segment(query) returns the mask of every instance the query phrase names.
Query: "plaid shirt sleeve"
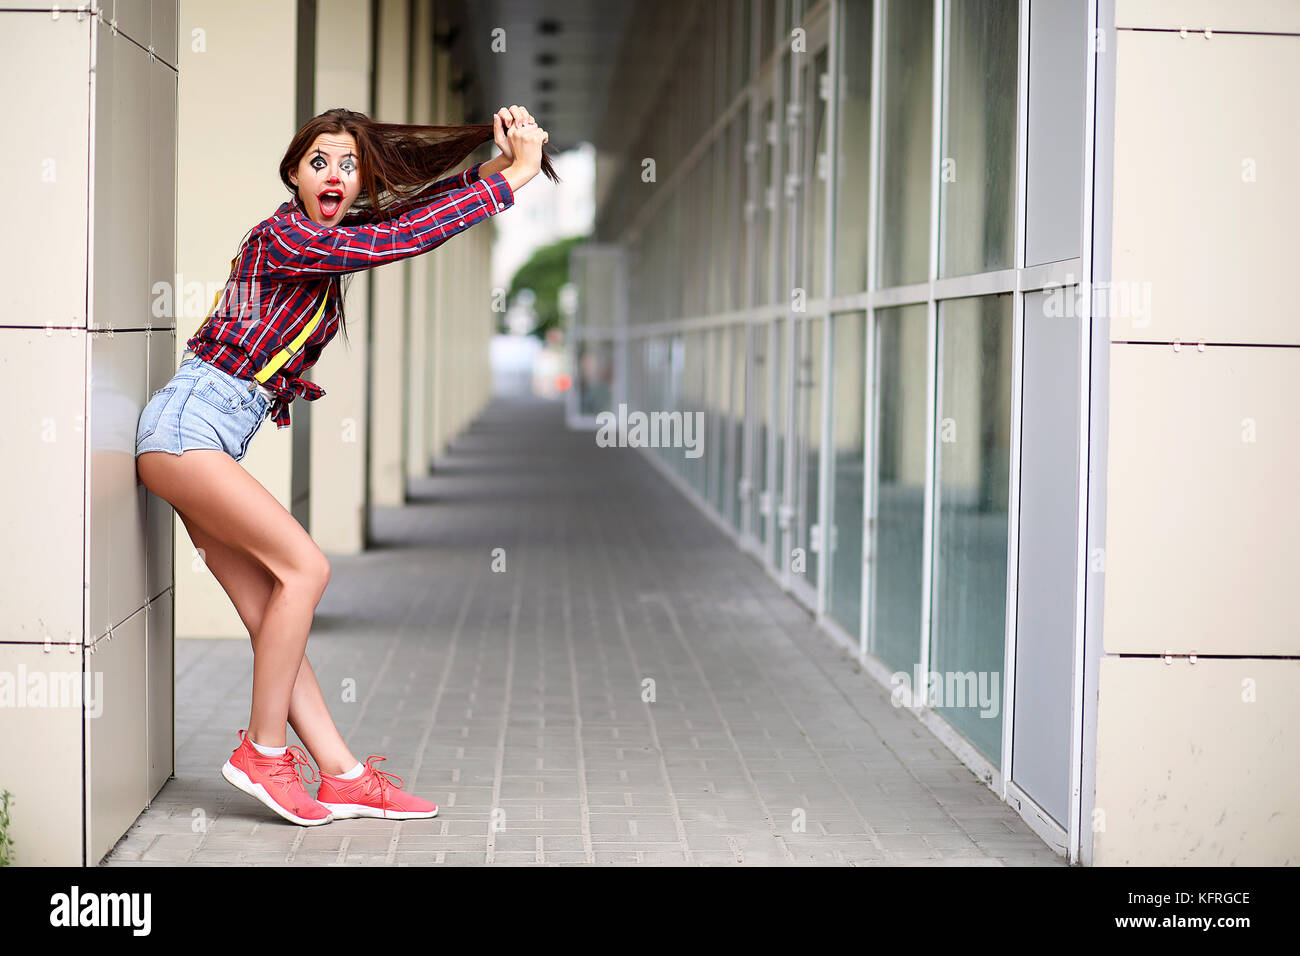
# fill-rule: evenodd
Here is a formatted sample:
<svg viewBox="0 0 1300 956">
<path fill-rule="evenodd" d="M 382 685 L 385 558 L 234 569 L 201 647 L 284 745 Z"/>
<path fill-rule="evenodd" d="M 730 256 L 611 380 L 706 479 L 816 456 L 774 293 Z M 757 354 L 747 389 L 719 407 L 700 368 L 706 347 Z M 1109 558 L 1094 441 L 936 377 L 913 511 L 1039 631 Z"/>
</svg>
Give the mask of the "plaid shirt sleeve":
<svg viewBox="0 0 1300 956">
<path fill-rule="evenodd" d="M 421 205 L 427 204 L 439 196 L 456 189 L 468 187 L 479 180 L 481 163 L 477 163 L 459 173 L 435 182 L 416 195 L 393 203 L 380 211 L 370 210 L 364 213 L 350 211 L 339 224 L 347 226 L 373 223 L 391 219 Z"/>
<path fill-rule="evenodd" d="M 261 249 L 260 271 L 269 279 L 301 279 L 325 274 L 357 272 L 427 252 L 480 221 L 514 205 L 514 193 L 502 173 L 497 172 L 468 184 L 441 191 L 430 201 L 420 197 L 420 201 L 389 219 L 365 224 L 326 226 L 314 222 L 300 205 L 290 205 L 286 211 L 267 220 L 259 242 Z"/>
</svg>

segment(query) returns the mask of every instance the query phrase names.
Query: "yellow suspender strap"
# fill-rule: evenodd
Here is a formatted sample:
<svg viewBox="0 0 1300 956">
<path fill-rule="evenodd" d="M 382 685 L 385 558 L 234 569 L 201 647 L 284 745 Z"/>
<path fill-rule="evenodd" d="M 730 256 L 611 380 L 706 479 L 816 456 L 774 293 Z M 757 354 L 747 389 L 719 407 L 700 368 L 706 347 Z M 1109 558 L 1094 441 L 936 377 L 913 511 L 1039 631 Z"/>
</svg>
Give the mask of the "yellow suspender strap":
<svg viewBox="0 0 1300 956">
<path fill-rule="evenodd" d="M 312 318 L 288 346 L 281 349 L 264 368 L 255 374 L 255 380 L 262 385 L 285 364 L 297 354 L 318 325 L 329 299 L 329 291 L 328 286 L 326 293 Z M 200 329 L 214 314 L 224 286 L 216 295 L 212 306 Z M 231 274 L 233 277 L 238 255 L 231 262 Z"/>
<path fill-rule="evenodd" d="M 274 374 L 301 349 L 319 323 L 329 299 L 328 287 L 326 293 L 312 318 L 290 344 L 279 351 L 263 369 L 256 373 L 255 378 L 259 383 L 263 383 Z"/>
</svg>

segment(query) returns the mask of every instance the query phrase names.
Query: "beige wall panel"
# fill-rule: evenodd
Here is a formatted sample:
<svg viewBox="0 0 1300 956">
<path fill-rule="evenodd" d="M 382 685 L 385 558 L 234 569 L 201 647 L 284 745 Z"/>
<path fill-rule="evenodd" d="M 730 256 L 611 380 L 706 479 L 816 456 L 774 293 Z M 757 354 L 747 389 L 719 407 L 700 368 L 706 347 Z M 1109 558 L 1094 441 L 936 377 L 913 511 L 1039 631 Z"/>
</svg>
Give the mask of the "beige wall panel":
<svg viewBox="0 0 1300 956">
<path fill-rule="evenodd" d="M 0 283 L 0 324 L 34 326 L 53 325 L 86 327 L 87 238 L 91 20 L 78 21 L 74 14 L 55 20 L 34 13 L 0 12 L 0 88 L 24 94 L 6 97 L 7 124 L 6 147 L 0 151 L 0 176 L 6 184 L 6 216 L 24 227 L 0 232 L 0 258 L 8 274 L 26 279 Z M 50 123 L 50 116 L 61 116 L 64 122 Z"/>
<path fill-rule="evenodd" d="M 76 644 L 56 645 L 46 652 L 41 645 L 0 643 L 0 679 L 9 682 L 15 693 L 20 685 L 27 685 L 30 691 L 12 706 L 0 706 L 0 787 L 13 793 L 10 806 L 13 861 L 18 866 L 79 866 L 82 862 L 82 833 L 77 823 L 82 817 L 82 711 L 80 706 L 29 706 L 41 700 L 32 695 L 32 677 L 45 688 L 81 678 L 84 649 L 79 639 Z"/>
<path fill-rule="evenodd" d="M 90 388 L 90 459 L 86 479 L 90 485 L 90 510 L 88 518 L 90 541 L 90 615 L 88 636 L 102 634 L 142 608 L 146 602 L 146 490 L 137 477 L 134 454 L 136 429 L 141 411 L 146 401 L 147 347 L 145 332 L 91 333 L 92 369 Z"/>
<path fill-rule="evenodd" d="M 175 678 L 174 655 L 174 632 L 172 614 L 172 592 L 166 589 L 146 607 L 146 657 L 147 767 L 146 796 L 150 801 L 166 783 L 174 768 L 174 694 Z"/>
<path fill-rule="evenodd" d="M 1300 82 L 1300 37 L 1223 35 L 1182 39 L 1176 33 L 1122 32 L 1117 36 L 1112 288 L 1108 303 L 1112 340 L 1198 341 L 1236 343 L 1300 344 L 1300 329 L 1289 284 L 1278 279 L 1289 274 L 1300 251 L 1294 224 L 1300 217 L 1300 193 L 1294 182 L 1294 157 L 1300 153 L 1300 128 L 1294 94 Z"/>
<path fill-rule="evenodd" d="M 123 835 L 149 801 L 147 755 L 145 612 L 143 608 L 114 630 L 111 637 L 101 636 L 88 648 L 86 668 L 91 675 L 90 690 L 96 696 L 87 698 L 86 717 L 87 861 L 94 866 Z"/>
<path fill-rule="evenodd" d="M 151 205 L 149 176 L 151 64 L 147 53 L 122 35 L 101 26 L 96 42 L 94 179 L 92 200 L 94 212 L 92 325 L 97 328 L 144 328 L 148 322 L 150 301 L 148 232 Z"/>
<path fill-rule="evenodd" d="M 1168 665 L 1157 659 L 1105 657 L 1100 665 L 1097 743 L 1097 817 L 1093 823 L 1094 865 L 1185 866 L 1294 865 L 1300 858 L 1300 766 L 1295 759 L 1294 727 L 1300 722 L 1300 662 L 1289 660 L 1178 659 Z"/>
<path fill-rule="evenodd" d="M 151 0 L 151 41 L 155 50 L 155 55 L 172 67 L 177 66 L 178 42 L 178 0 Z"/>
<path fill-rule="evenodd" d="M 101 5 L 105 11 L 105 16 L 114 22 L 118 32 L 124 34 L 146 49 L 151 44 L 151 0 L 101 0 Z"/>
<path fill-rule="evenodd" d="M 174 510 L 168 501 L 154 494 L 145 493 L 145 594 L 150 601 L 172 586 L 174 579 L 174 551 L 173 524 L 176 520 Z M 175 333 L 171 331 L 154 331 L 149 335 L 148 356 L 148 378 L 144 395 L 144 403 L 170 379 L 176 369 Z"/>
<path fill-rule="evenodd" d="M 1124 28 L 1202 29 L 1272 32 L 1300 32 L 1300 5 L 1293 0 L 1115 0 L 1115 25 Z"/>
<path fill-rule="evenodd" d="M 1225 346 L 1191 347 L 1112 345 L 1105 559 L 1104 638 L 1106 653 L 1172 653 L 1280 655 L 1300 654 L 1300 629 L 1295 625 L 1294 576 L 1300 565 L 1300 500 L 1293 487 L 1300 464 L 1300 350 Z"/>
<path fill-rule="evenodd" d="M 176 271 L 177 157 L 177 140 L 178 78 L 175 70 L 158 60 L 153 60 L 149 72 L 150 145 L 148 164 L 148 281 L 150 310 L 140 321 L 152 328 L 175 329 L 176 302 L 172 288 Z"/>
<path fill-rule="evenodd" d="M 0 497 L 7 502 L 48 502 L 49 507 L 0 508 L 0 540 L 11 543 L 0 576 L 0 641 L 83 643 L 83 572 L 85 545 L 85 392 L 87 344 L 85 331 L 54 330 L 48 337 L 44 330 L 0 329 L 0 401 L 7 410 L 0 418 L 0 440 L 7 459 L 24 467 L 0 467 Z"/>
</svg>

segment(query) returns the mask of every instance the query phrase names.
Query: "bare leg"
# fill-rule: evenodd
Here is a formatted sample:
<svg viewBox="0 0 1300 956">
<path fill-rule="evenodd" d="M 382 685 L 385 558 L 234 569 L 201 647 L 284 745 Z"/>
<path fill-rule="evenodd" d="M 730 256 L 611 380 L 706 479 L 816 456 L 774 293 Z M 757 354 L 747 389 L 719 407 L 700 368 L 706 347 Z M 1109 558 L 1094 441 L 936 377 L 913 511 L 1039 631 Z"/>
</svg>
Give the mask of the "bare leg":
<svg viewBox="0 0 1300 956">
<path fill-rule="evenodd" d="M 304 652 L 311 621 L 329 576 L 328 563 L 302 527 L 264 487 L 223 451 L 193 450 L 177 457 L 154 451 L 140 456 L 136 462 L 143 482 L 175 507 L 196 547 L 202 549 L 205 563 L 231 599 L 252 638 L 254 653 L 253 703 L 248 735 L 262 746 L 285 746 L 285 724 L 288 720 L 321 769 L 328 773 L 343 773 L 357 763 L 331 719 L 322 692 Z"/>
</svg>

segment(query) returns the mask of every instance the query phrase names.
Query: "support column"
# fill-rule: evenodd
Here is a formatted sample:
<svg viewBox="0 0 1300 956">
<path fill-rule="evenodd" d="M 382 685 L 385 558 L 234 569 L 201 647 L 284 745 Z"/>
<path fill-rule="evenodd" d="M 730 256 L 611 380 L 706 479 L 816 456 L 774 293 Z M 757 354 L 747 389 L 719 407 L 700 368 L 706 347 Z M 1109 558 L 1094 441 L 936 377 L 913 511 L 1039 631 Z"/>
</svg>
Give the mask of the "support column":
<svg viewBox="0 0 1300 956">
<path fill-rule="evenodd" d="M 365 269 L 346 278 L 345 313 L 347 340 L 341 329 L 320 356 L 310 375 L 329 393 L 314 404 L 312 415 L 310 531 L 318 546 L 328 554 L 355 554 L 364 549 L 366 502 L 366 446 L 369 423 L 366 413 L 369 361 L 371 272 Z M 358 4 L 351 0 L 318 0 L 317 17 L 315 114 L 337 106 L 372 114 L 371 81 L 373 33 L 369 4 Z"/>
<path fill-rule="evenodd" d="M 418 479 L 428 474 L 430 463 L 425 422 L 430 405 L 428 398 L 428 342 L 431 322 L 430 283 L 441 249 L 409 260 L 410 288 L 408 340 L 405 356 L 410 387 L 405 396 L 409 426 L 406 432 L 406 475 Z M 412 123 L 429 125 L 435 123 L 433 111 L 433 0 L 414 0 L 414 21 L 411 32 Z M 443 248 L 455 245 L 455 239 Z"/>
<path fill-rule="evenodd" d="M 174 372 L 188 339 L 206 318 L 215 291 L 224 284 L 243 235 L 290 197 L 276 173 L 283 153 L 299 124 L 301 85 L 311 80 L 310 66 L 298 58 L 299 4 L 296 0 L 186 0 L 180 11 L 180 61 L 178 174 L 177 271 L 176 341 L 167 376 Z M 206 567 L 180 520 L 175 522 L 176 634 L 187 637 L 247 637 L 247 631 L 224 590 Z M 293 468 L 296 446 L 303 457 L 309 424 L 305 402 L 294 402 L 291 428 L 279 431 L 270 421 L 260 429 L 241 464 L 291 511 L 296 497 L 304 501 L 307 492 L 301 481 L 294 495 Z M 259 95 L 241 96 L 234 78 L 257 75 Z M 237 122 L 218 121 L 238 102 Z"/>
<path fill-rule="evenodd" d="M 407 340 L 409 258 L 370 269 L 372 286 L 370 405 L 369 428 L 371 505 L 399 507 L 405 499 L 405 442 L 407 363 L 404 356 Z M 410 50 L 408 34 L 411 27 L 408 0 L 379 0 L 377 60 L 374 66 L 375 90 L 375 119 L 386 122 L 410 123 Z"/>
</svg>

